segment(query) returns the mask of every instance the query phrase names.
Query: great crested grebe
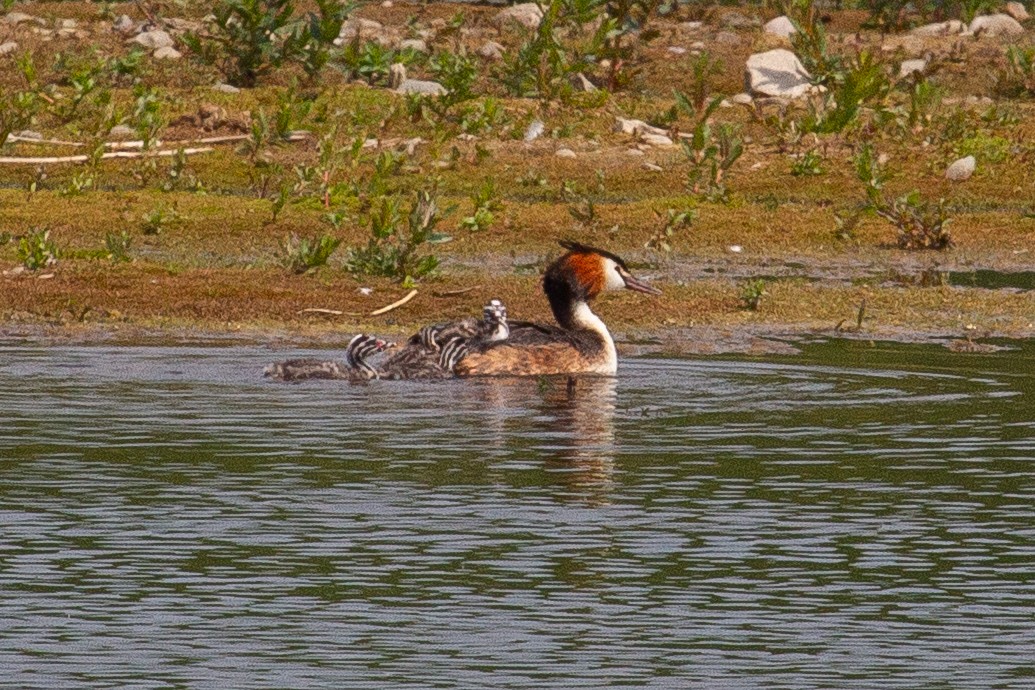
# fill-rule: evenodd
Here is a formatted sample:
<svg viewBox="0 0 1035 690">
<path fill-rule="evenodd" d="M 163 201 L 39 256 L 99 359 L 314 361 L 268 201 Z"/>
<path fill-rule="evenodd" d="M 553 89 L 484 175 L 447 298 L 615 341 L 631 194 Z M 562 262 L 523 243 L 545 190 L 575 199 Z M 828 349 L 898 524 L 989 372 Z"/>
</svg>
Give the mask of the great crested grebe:
<svg viewBox="0 0 1035 690">
<path fill-rule="evenodd" d="M 605 290 L 626 289 L 657 295 L 662 291 L 644 283 L 632 276 L 623 260 L 611 252 L 574 242 L 562 241 L 560 245 L 568 251 L 548 267 L 543 278 L 543 287 L 559 327 L 525 322 L 511 322 L 508 335 L 505 339 L 489 342 L 470 341 L 463 344 L 464 351 L 453 367 L 453 374 L 460 377 L 511 375 L 519 376 L 565 374 L 588 374 L 613 375 L 617 369 L 617 354 L 613 340 L 605 324 L 590 308 L 589 303 Z"/>
</svg>

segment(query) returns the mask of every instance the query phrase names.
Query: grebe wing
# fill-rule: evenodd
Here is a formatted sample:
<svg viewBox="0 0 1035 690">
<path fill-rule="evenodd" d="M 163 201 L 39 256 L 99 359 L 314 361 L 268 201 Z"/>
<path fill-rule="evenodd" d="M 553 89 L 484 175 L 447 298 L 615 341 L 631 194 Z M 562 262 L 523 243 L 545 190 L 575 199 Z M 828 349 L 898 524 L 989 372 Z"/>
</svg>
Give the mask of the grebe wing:
<svg viewBox="0 0 1035 690">
<path fill-rule="evenodd" d="M 510 336 L 505 340 L 473 343 L 468 354 L 456 364 L 454 371 L 457 376 L 530 375 L 544 375 L 566 373 L 577 367 L 584 349 L 593 347 L 593 343 L 585 342 L 585 334 L 569 331 L 553 326 L 529 322 L 511 322 Z"/>
</svg>

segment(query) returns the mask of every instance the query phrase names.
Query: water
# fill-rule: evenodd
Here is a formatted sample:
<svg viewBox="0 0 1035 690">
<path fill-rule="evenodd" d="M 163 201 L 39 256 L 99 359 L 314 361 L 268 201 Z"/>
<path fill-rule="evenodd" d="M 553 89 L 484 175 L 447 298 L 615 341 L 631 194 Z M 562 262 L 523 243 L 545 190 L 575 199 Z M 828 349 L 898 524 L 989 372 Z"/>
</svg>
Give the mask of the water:
<svg viewBox="0 0 1035 690">
<path fill-rule="evenodd" d="M 282 385 L 262 381 L 257 372 L 278 355 L 252 347 L 172 348 L 50 347 L 9 342 L 0 346 L 0 688 L 416 688 L 443 687 L 874 688 L 1032 688 L 1035 641 L 1035 346 L 1028 342 L 1009 352 L 963 356 L 932 347 L 815 342 L 800 358 L 624 360 L 617 380 L 581 380 L 571 394 L 562 382 L 534 381 Z"/>
</svg>

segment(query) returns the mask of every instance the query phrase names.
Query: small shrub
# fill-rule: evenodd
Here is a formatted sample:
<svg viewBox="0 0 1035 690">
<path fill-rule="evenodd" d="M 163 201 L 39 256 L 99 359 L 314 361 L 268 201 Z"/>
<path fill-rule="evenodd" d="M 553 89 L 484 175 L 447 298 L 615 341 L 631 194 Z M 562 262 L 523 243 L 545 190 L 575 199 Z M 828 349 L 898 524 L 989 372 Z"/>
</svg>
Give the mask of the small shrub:
<svg viewBox="0 0 1035 690">
<path fill-rule="evenodd" d="M 175 209 L 164 206 L 159 206 L 143 214 L 141 225 L 141 232 L 146 235 L 156 235 L 182 220 L 180 215 Z"/>
<path fill-rule="evenodd" d="M 697 217 L 697 211 L 693 208 L 681 210 L 669 208 L 665 217 L 655 210 L 656 217 L 665 220 L 664 225 L 645 242 L 645 247 L 667 253 L 671 252 L 671 243 L 678 230 L 689 228 Z"/>
<path fill-rule="evenodd" d="M 341 243 L 341 239 L 334 238 L 325 234 L 317 238 L 299 238 L 293 234 L 281 242 L 281 263 L 293 273 L 302 274 L 310 272 L 321 266 L 326 265 L 330 257 Z"/>
<path fill-rule="evenodd" d="M 762 279 L 748 280 L 743 284 L 741 289 L 740 298 L 744 308 L 753 311 L 757 311 L 760 305 L 762 298 L 768 294 L 766 290 L 766 282 Z"/>
<path fill-rule="evenodd" d="M 1014 45 L 1009 47 L 1006 54 L 1006 66 L 997 74 L 996 89 L 999 94 L 1006 97 L 1035 96 L 1035 47 L 1022 47 Z"/>
<path fill-rule="evenodd" d="M 998 163 L 1007 159 L 1010 154 L 1011 142 L 1003 137 L 979 132 L 958 142 L 955 148 L 955 154 L 961 157 L 972 155 L 979 161 L 991 163 Z"/>
<path fill-rule="evenodd" d="M 18 247 L 18 259 L 27 270 L 34 271 L 56 264 L 59 254 L 56 246 L 50 238 L 50 231 L 42 228 L 33 228 L 29 234 L 19 240 Z"/>
<path fill-rule="evenodd" d="M 872 147 L 867 143 L 856 158 L 857 177 L 864 183 L 869 205 L 877 214 L 890 222 L 898 230 L 898 244 L 900 248 L 912 250 L 923 249 L 945 249 L 952 246 L 951 236 L 946 226 L 949 220 L 943 200 L 935 204 L 923 200 L 917 190 L 892 200 L 882 190 L 888 175 L 874 154 Z"/>
<path fill-rule="evenodd" d="M 339 4 L 331 0 L 316 0 L 318 14 L 310 14 L 307 20 L 294 18 L 294 9 L 291 0 L 220 0 L 213 9 L 211 22 L 207 34 L 188 33 L 183 36 L 184 41 L 200 61 L 217 67 L 231 85 L 253 88 L 262 77 L 272 70 L 290 62 L 299 62 L 311 77 L 315 77 L 327 62 L 329 47 L 340 31 L 342 23 L 353 7 L 348 4 Z"/>
<path fill-rule="evenodd" d="M 814 150 L 810 150 L 795 158 L 791 166 L 791 174 L 796 177 L 807 176 L 818 176 L 824 174 L 821 165 L 822 159 L 819 153 Z"/>
<path fill-rule="evenodd" d="M 349 248 L 345 266 L 352 273 L 390 277 L 407 284 L 432 274 L 440 262 L 434 255 L 424 253 L 425 245 L 441 239 L 434 229 L 440 219 L 435 195 L 431 192 L 422 190 L 417 192 L 404 221 L 399 197 L 382 196 L 380 205 L 371 213 L 368 220 L 371 231 L 371 236 L 366 246 Z"/>
<path fill-rule="evenodd" d="M 484 231 L 491 225 L 495 218 L 494 213 L 502 209 L 502 205 L 496 198 L 496 188 L 492 179 L 487 179 L 477 191 L 470 196 L 473 207 L 473 214 L 463 218 L 460 223 L 460 228 L 475 231 Z"/>
<path fill-rule="evenodd" d="M 105 249 L 107 253 L 107 258 L 114 263 L 129 262 L 131 258 L 128 253 L 133 238 L 124 230 L 120 233 L 108 232 L 105 237 Z"/>
<path fill-rule="evenodd" d="M 345 46 L 337 59 L 336 65 L 351 79 L 362 79 L 372 85 L 387 85 L 391 64 L 398 62 L 405 64 L 409 62 L 405 53 L 399 52 L 383 46 L 375 41 L 366 41 L 360 44 L 359 35 Z"/>
<path fill-rule="evenodd" d="M 728 201 L 728 192 L 725 182 L 727 173 L 743 153 L 743 141 L 739 136 L 737 127 L 730 123 L 721 123 L 713 130 L 706 119 L 701 119 L 695 128 L 690 139 L 681 140 L 682 149 L 690 165 L 686 185 L 691 193 L 702 196 L 712 201 Z M 712 103 L 717 104 L 718 99 Z"/>
<path fill-rule="evenodd" d="M 828 74 L 824 80 L 827 89 L 818 107 L 813 104 L 801 127 L 802 132 L 831 133 L 841 132 L 856 121 L 864 105 L 881 105 L 893 86 L 884 69 L 884 65 L 870 51 L 862 51 L 853 61 L 836 72 Z"/>
<path fill-rule="evenodd" d="M 476 62 L 464 53 L 454 53 L 447 50 L 436 54 L 430 59 L 429 68 L 436 79 L 448 92 L 436 100 L 441 112 L 459 103 L 474 98 L 472 87 L 477 76 Z"/>
<path fill-rule="evenodd" d="M 13 90 L 0 86 L 0 148 L 6 143 L 7 138 L 11 133 L 28 127 L 39 110 L 41 101 L 38 95 L 35 83 L 35 69 L 30 55 L 26 54 L 19 62 L 19 66 L 28 85 L 27 89 Z"/>
</svg>

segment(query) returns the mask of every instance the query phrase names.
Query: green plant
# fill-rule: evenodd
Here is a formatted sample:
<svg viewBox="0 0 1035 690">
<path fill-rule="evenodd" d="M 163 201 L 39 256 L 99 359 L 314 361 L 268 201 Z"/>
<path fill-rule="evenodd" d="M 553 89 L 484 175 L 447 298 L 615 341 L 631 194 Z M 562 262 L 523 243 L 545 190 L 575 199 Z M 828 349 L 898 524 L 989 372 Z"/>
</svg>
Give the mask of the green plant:
<svg viewBox="0 0 1035 690">
<path fill-rule="evenodd" d="M 821 167 L 822 158 L 818 152 L 814 150 L 809 150 L 795 158 L 791 166 L 791 174 L 796 177 L 805 176 L 817 176 L 822 175 L 824 171 Z"/>
<path fill-rule="evenodd" d="M 667 253 L 671 252 L 671 243 L 678 230 L 689 228 L 697 217 L 697 210 L 693 207 L 682 210 L 668 208 L 665 217 L 658 211 L 654 211 L 656 217 L 665 221 L 662 227 L 651 236 L 645 244 L 646 248 L 657 250 Z"/>
<path fill-rule="evenodd" d="M 27 84 L 26 89 L 11 90 L 0 85 L 0 147 L 6 144 L 7 138 L 11 133 L 27 127 L 31 124 L 40 107 L 40 103 L 35 68 L 31 55 L 27 53 L 18 61 L 19 68 Z"/>
<path fill-rule="evenodd" d="M 55 244 L 50 238 L 50 231 L 42 228 L 32 228 L 28 234 L 20 239 L 18 245 L 18 257 L 23 266 L 30 271 L 34 271 L 51 266 L 57 262 L 59 254 Z"/>
<path fill-rule="evenodd" d="M 636 72 L 635 65 L 638 61 L 641 49 L 660 34 L 657 30 L 649 26 L 650 20 L 662 10 L 674 5 L 666 0 L 606 0 L 603 13 L 592 44 L 600 46 L 599 53 L 600 57 L 607 60 L 606 84 L 608 89 L 614 91 L 627 85 Z M 587 12 L 593 12 L 597 3 L 587 0 L 585 4 Z"/>
<path fill-rule="evenodd" d="M 913 80 L 909 92 L 909 102 L 907 122 L 910 127 L 918 127 L 930 125 L 941 106 L 945 95 L 945 89 L 925 78 L 921 77 Z"/>
<path fill-rule="evenodd" d="M 141 232 L 146 235 L 156 235 L 166 229 L 182 220 L 180 215 L 175 209 L 162 205 L 144 213 L 142 217 L 141 228 Z"/>
<path fill-rule="evenodd" d="M 857 210 L 850 210 L 846 211 L 835 212 L 835 219 L 834 238 L 839 241 L 855 241 L 857 227 L 862 215 L 861 211 Z"/>
<path fill-rule="evenodd" d="M 476 62 L 464 53 L 456 53 L 448 51 L 441 51 L 432 56 L 429 65 L 430 71 L 446 90 L 446 94 L 438 97 L 434 102 L 438 107 L 441 116 L 447 109 L 461 102 L 474 98 L 472 87 L 477 76 Z"/>
<path fill-rule="evenodd" d="M 283 266 L 289 269 L 292 273 L 299 274 L 308 273 L 321 266 L 326 265 L 330 257 L 340 244 L 342 240 L 325 234 L 317 238 L 300 238 L 293 234 L 282 241 L 280 259 Z"/>
<path fill-rule="evenodd" d="M 690 165 L 688 170 L 686 186 L 690 192 L 714 201 L 724 201 L 728 199 L 728 192 L 725 183 L 727 173 L 743 153 L 743 141 L 739 136 L 737 127 L 730 123 L 721 123 L 713 130 L 708 121 L 708 116 L 717 106 L 720 99 L 715 99 L 706 109 L 695 126 L 691 138 L 681 140 L 682 150 Z"/>
<path fill-rule="evenodd" d="M 353 7 L 348 4 L 338 4 L 331 0 L 316 0 L 318 13 L 309 15 L 307 19 L 294 19 L 294 7 L 291 0 L 219 0 L 212 12 L 212 18 L 206 33 L 185 33 L 183 40 L 198 59 L 207 64 L 216 66 L 230 83 L 237 86 L 252 87 L 271 70 L 293 61 L 301 64 L 310 77 L 315 77 L 327 62 L 329 47 L 340 31 L 342 23 Z"/>
<path fill-rule="evenodd" d="M 398 61 L 406 65 L 409 61 L 405 52 L 398 52 L 373 41 L 359 42 L 359 34 L 344 47 L 337 59 L 336 63 L 349 78 L 366 80 L 369 84 L 386 84 L 389 76 L 390 66 Z"/>
<path fill-rule="evenodd" d="M 563 34 L 572 33 L 599 16 L 599 0 L 549 0 L 539 25 L 517 50 L 505 55 L 499 78 L 510 94 L 521 97 L 535 97 L 545 100 L 553 100 L 572 91 L 570 78 L 579 72 L 587 70 L 592 64 L 590 58 L 600 52 L 605 34 L 598 31 L 587 46 L 566 46 L 561 39 Z"/>
<path fill-rule="evenodd" d="M 761 299 L 769 293 L 766 290 L 766 282 L 762 279 L 749 280 L 742 284 L 741 289 L 740 298 L 744 308 L 753 311 L 757 311 L 760 305 Z"/>
<path fill-rule="evenodd" d="M 1014 45 L 1008 48 L 1006 54 L 1006 66 L 997 74 L 996 90 L 999 94 L 1008 97 L 1035 96 L 1035 46 L 1025 47 Z"/>
<path fill-rule="evenodd" d="M 372 234 L 365 247 L 350 247 L 345 263 L 347 270 L 353 273 L 391 277 L 405 283 L 410 283 L 433 273 L 440 261 L 433 255 L 424 253 L 425 245 L 444 239 L 433 230 L 440 220 L 437 203 L 433 192 L 421 190 L 416 192 L 408 213 L 404 218 L 399 197 L 382 196 L 379 204 L 370 214 L 368 220 Z"/>
<path fill-rule="evenodd" d="M 459 126 L 462 132 L 469 134 L 479 134 L 490 131 L 504 124 L 507 120 L 506 114 L 499 100 L 491 97 L 486 97 L 485 99 L 465 107 L 460 116 Z"/>
<path fill-rule="evenodd" d="M 494 213 L 502 209 L 502 205 L 496 198 L 496 188 L 492 178 L 486 180 L 476 192 L 470 196 L 473 207 L 472 215 L 464 217 L 461 221 L 459 228 L 474 231 L 484 231 L 494 222 Z"/>
<path fill-rule="evenodd" d="M 124 230 L 120 233 L 108 232 L 105 237 L 105 249 L 107 253 L 107 258 L 114 263 L 127 262 L 131 261 L 128 251 L 132 241 L 132 237 Z"/>
<path fill-rule="evenodd" d="M 961 157 L 972 155 L 979 161 L 990 163 L 998 163 L 1007 159 L 1011 151 L 1011 142 L 1006 138 L 977 131 L 975 134 L 959 141 L 955 147 L 955 154 Z"/>
<path fill-rule="evenodd" d="M 893 199 L 887 197 L 883 190 L 888 175 L 869 144 L 862 148 L 855 161 L 857 178 L 864 183 L 869 205 L 877 214 L 890 222 L 898 230 L 898 246 L 903 249 L 945 249 L 952 246 L 951 236 L 946 226 L 949 220 L 943 200 L 935 204 L 923 200 L 917 190 Z"/>
<path fill-rule="evenodd" d="M 865 105 L 881 104 L 890 92 L 892 85 L 883 65 L 873 52 L 863 50 L 851 62 L 835 72 L 830 73 L 822 80 L 827 89 L 818 105 L 813 104 L 801 126 L 802 132 L 831 133 L 841 132 L 858 118 L 861 108 Z"/>
</svg>

